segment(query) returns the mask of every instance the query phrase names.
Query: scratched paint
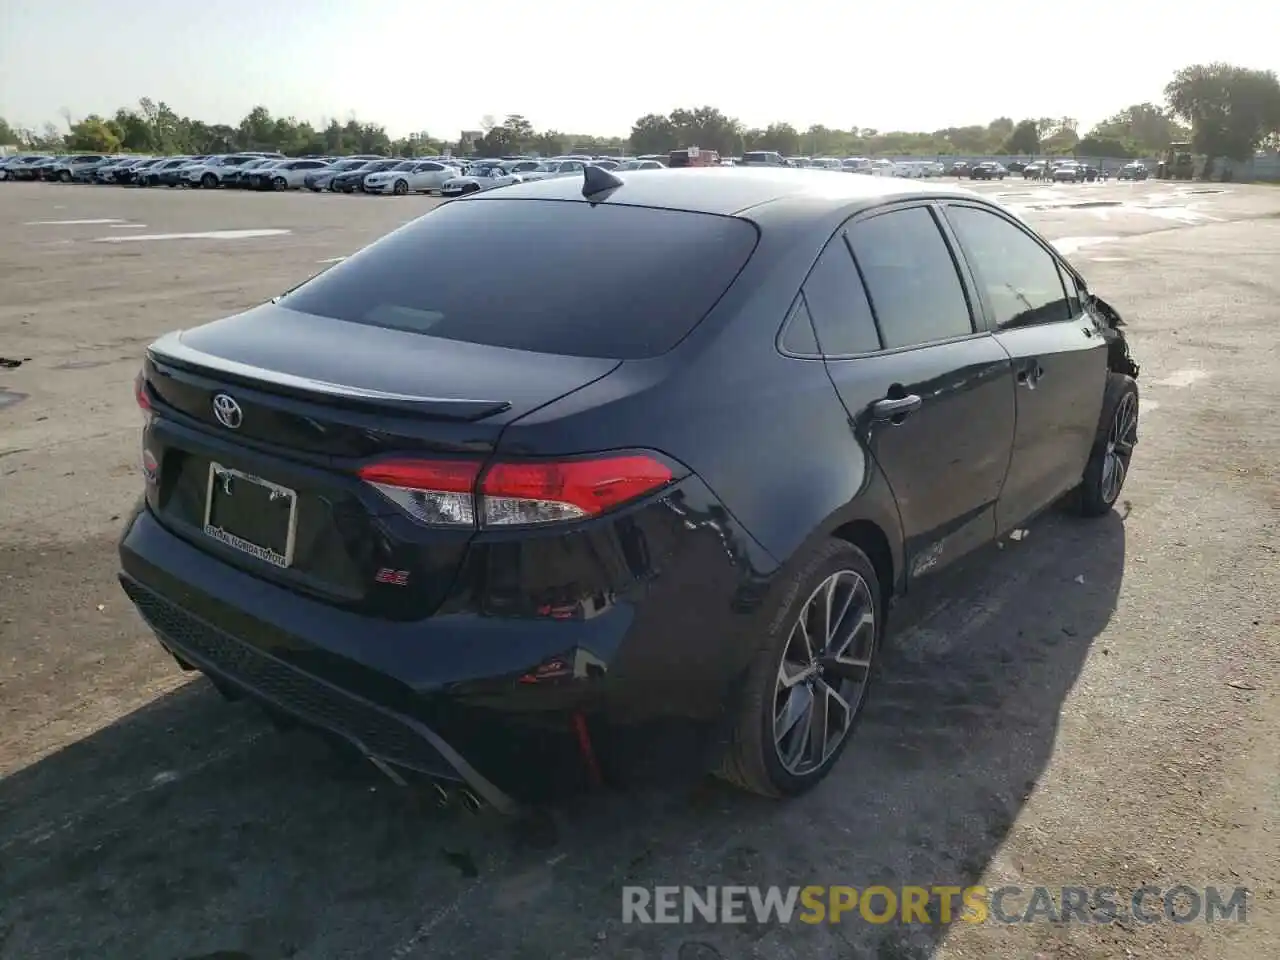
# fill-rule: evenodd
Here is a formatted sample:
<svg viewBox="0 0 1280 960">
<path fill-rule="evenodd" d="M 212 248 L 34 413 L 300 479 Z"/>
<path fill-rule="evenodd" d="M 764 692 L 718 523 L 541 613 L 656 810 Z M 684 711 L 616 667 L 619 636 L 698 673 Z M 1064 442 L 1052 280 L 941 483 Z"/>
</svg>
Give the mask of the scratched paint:
<svg viewBox="0 0 1280 960">
<path fill-rule="evenodd" d="M 110 236 L 97 238 L 92 242 L 107 243 L 114 243 L 148 241 L 200 240 L 236 240 L 285 235 L 292 232 L 287 229 L 265 229 L 224 230 L 201 232 Z"/>
</svg>

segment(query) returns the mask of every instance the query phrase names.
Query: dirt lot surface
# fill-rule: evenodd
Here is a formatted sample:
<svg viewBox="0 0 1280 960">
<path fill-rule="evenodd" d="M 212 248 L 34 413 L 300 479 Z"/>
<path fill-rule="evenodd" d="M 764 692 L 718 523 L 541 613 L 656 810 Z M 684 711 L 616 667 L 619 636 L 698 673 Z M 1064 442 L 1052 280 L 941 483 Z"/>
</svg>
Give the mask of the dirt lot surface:
<svg viewBox="0 0 1280 960">
<path fill-rule="evenodd" d="M 588 798 L 558 812 L 558 836 L 531 836 L 492 817 L 436 810 L 301 734 L 275 734 L 250 707 L 230 706 L 163 656 L 113 580 L 118 523 L 138 493 L 137 428 L 130 382 L 152 337 L 259 303 L 434 205 L 432 200 L 0 184 L 0 357 L 23 362 L 0 373 L 0 958 L 400 960 L 457 956 L 499 960 L 827 958 L 1028 960 L 1116 958 L 1280 958 L 1280 687 L 1280 351 L 1280 189 L 1156 184 L 984 184 L 1060 244 L 1127 319 L 1142 372 L 1142 436 L 1121 511 L 1093 524 L 1050 513 L 981 567 L 949 577 L 907 604 L 859 736 L 827 783 L 794 804 L 760 802 L 713 783 L 696 790 Z M 1250 887 L 1247 922 L 906 926 L 847 919 L 839 925 L 623 925 L 622 885 L 972 884 Z"/>
</svg>

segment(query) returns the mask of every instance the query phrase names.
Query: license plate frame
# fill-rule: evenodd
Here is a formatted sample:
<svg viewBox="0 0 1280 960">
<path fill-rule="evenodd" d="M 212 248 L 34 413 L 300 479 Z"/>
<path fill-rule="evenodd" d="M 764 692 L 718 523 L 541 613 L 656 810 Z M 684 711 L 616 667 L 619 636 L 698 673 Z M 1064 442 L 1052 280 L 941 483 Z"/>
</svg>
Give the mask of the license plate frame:
<svg viewBox="0 0 1280 960">
<path fill-rule="evenodd" d="M 280 569 L 287 569 L 293 564 L 297 533 L 298 499 L 296 490 L 210 460 L 202 528 L 205 535 L 229 548 L 253 557 Z M 214 494 L 220 489 L 230 494 L 225 485 L 228 481 L 233 484 L 238 481 L 264 488 L 269 492 L 271 501 L 281 498 L 287 499 L 289 512 L 283 555 L 271 547 L 253 541 L 213 523 Z"/>
</svg>

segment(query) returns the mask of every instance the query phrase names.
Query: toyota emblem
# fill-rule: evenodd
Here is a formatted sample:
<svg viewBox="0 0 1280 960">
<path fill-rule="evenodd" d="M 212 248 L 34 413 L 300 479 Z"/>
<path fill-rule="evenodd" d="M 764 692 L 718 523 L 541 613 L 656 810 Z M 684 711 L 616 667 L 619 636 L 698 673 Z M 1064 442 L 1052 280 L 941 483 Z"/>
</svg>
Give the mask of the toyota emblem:
<svg viewBox="0 0 1280 960">
<path fill-rule="evenodd" d="M 229 429 L 239 429 L 243 419 L 243 412 L 237 401 L 229 395 L 224 393 L 219 393 L 213 399 L 213 407 L 216 418 L 221 424 Z"/>
</svg>

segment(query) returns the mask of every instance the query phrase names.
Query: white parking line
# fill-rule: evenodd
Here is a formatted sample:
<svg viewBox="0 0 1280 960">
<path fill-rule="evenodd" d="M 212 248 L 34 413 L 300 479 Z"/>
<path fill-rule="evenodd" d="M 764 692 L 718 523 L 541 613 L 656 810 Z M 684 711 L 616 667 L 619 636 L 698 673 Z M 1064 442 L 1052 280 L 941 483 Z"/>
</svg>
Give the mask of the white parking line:
<svg viewBox="0 0 1280 960">
<path fill-rule="evenodd" d="M 24 224 L 26 226 L 61 225 L 94 225 L 121 224 L 127 222 L 119 218 L 106 218 L 102 219 L 78 219 L 31 221 Z"/>
<path fill-rule="evenodd" d="M 1118 238 L 1114 236 L 1105 235 L 1103 236 L 1089 236 L 1067 237 L 1051 241 L 1054 248 L 1067 257 L 1085 247 L 1112 241 Z"/>
<path fill-rule="evenodd" d="M 122 236 L 112 236 L 97 238 L 92 242 L 115 243 L 137 241 L 160 241 L 194 239 L 236 240 L 283 235 L 291 233 L 289 229 L 251 229 L 182 233 Z"/>
<path fill-rule="evenodd" d="M 1176 388 L 1185 388 L 1209 376 L 1207 371 L 1197 368 L 1188 368 L 1175 371 L 1167 377 L 1160 380 L 1152 381 L 1152 385 Z"/>
</svg>

